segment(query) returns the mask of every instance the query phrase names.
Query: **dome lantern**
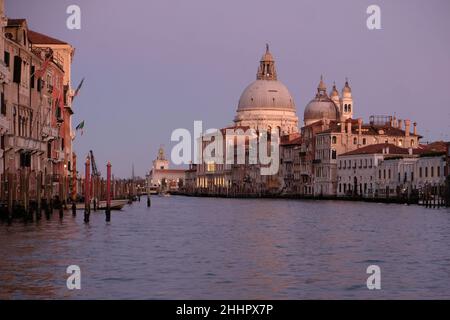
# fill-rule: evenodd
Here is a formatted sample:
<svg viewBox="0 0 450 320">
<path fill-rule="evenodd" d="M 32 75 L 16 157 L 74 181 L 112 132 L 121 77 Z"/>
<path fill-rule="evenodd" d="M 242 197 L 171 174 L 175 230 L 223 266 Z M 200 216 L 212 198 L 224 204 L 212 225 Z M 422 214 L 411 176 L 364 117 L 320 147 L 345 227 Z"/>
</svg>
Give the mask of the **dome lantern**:
<svg viewBox="0 0 450 320">
<path fill-rule="evenodd" d="M 277 75 L 275 67 L 275 61 L 272 55 L 269 50 L 269 44 L 266 44 L 266 51 L 264 55 L 262 57 L 260 61 L 260 65 L 258 69 L 257 76 L 257 80 L 277 80 Z"/>
</svg>

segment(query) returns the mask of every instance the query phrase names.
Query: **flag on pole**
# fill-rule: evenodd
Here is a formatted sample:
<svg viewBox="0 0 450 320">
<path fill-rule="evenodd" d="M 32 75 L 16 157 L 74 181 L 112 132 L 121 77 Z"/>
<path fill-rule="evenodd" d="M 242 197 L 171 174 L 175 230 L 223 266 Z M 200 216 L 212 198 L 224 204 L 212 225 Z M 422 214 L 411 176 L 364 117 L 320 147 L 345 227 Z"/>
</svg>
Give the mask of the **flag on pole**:
<svg viewBox="0 0 450 320">
<path fill-rule="evenodd" d="M 79 84 L 77 88 L 74 93 L 72 100 L 78 95 L 84 82 L 84 77 Z"/>
<path fill-rule="evenodd" d="M 35 71 L 34 76 L 35 74 L 36 78 L 41 78 L 44 74 L 53 58 L 53 54 L 49 54 L 47 58 L 44 62 L 40 70 Z"/>
<path fill-rule="evenodd" d="M 85 123 L 84 119 L 83 121 L 76 126 L 76 131 L 81 130 L 81 136 L 83 135 L 83 131 Z"/>
</svg>

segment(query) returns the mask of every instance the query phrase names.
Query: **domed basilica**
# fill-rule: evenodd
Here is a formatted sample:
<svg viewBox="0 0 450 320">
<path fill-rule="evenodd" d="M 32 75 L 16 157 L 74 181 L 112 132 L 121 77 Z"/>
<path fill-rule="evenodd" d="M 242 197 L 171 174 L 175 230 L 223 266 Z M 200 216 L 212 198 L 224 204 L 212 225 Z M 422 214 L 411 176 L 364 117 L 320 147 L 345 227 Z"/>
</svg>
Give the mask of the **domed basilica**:
<svg viewBox="0 0 450 320">
<path fill-rule="evenodd" d="M 298 132 L 298 120 L 294 99 L 285 85 L 278 80 L 274 59 L 267 44 L 265 54 L 262 56 L 255 81 L 248 85 L 240 97 L 236 116 L 234 121 L 237 126 L 247 126 L 254 129 L 263 130 L 278 129 L 282 135 Z"/>
<path fill-rule="evenodd" d="M 275 59 L 269 50 L 269 46 L 266 44 L 266 51 L 261 59 L 255 81 L 246 87 L 240 98 L 237 110 L 237 114 L 234 121 L 237 126 L 247 126 L 254 129 L 265 130 L 269 130 L 273 128 L 278 128 L 281 135 L 286 135 L 298 132 L 298 120 L 294 100 L 287 87 L 278 79 L 275 64 Z M 338 122 L 353 118 L 353 103 L 351 89 L 347 80 L 342 91 L 342 97 L 340 97 L 335 84 L 329 96 L 322 76 L 321 78 L 315 98 L 308 103 L 305 109 L 304 116 L 304 124 L 307 126 L 325 119 Z"/>
</svg>

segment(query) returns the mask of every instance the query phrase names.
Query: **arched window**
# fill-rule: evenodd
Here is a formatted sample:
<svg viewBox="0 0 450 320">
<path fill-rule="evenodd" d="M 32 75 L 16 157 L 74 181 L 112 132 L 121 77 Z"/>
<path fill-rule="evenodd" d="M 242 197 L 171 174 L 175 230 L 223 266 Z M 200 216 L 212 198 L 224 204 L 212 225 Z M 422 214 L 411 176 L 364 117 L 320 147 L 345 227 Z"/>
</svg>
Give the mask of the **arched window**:
<svg viewBox="0 0 450 320">
<path fill-rule="evenodd" d="M 355 137 L 353 141 L 354 145 L 358 144 L 357 143 L 357 138 Z"/>
<path fill-rule="evenodd" d="M 332 138 L 332 143 L 335 144 L 337 143 L 337 138 L 338 137 L 334 136 Z"/>
<path fill-rule="evenodd" d="M 348 108 L 348 112 L 351 112 L 351 105 L 349 103 Z"/>
</svg>

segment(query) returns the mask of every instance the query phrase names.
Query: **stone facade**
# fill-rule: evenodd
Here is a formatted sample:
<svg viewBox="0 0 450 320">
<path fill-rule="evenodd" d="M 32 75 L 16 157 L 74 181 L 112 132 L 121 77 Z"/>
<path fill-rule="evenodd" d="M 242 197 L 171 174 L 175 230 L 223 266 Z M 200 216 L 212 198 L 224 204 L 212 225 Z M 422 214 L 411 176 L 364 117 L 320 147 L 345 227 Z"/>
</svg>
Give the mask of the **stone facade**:
<svg viewBox="0 0 450 320">
<path fill-rule="evenodd" d="M 445 181 L 445 151 L 435 152 L 430 152 L 430 146 L 423 146 L 416 148 L 402 148 L 392 144 L 377 144 L 352 151 L 339 156 L 337 172 L 338 178 L 338 186 L 337 193 L 339 197 L 352 196 L 370 198 L 387 198 L 405 196 L 422 192 L 428 187 L 443 186 Z"/>
<path fill-rule="evenodd" d="M 71 96 L 70 69 L 74 49 L 67 43 L 30 30 L 25 19 L 7 19 L 4 14 L 3 0 L 0 4 L 0 22 L 1 26 L 0 47 L 0 85 L 1 101 L 0 124 L 1 145 L 0 156 L 0 173 L 4 178 L 7 173 L 33 175 L 41 172 L 45 178 L 49 176 L 55 187 L 53 193 L 58 193 L 58 186 L 64 183 L 66 196 L 69 194 L 69 179 L 73 158 L 72 141 L 74 137 L 71 124 L 72 109 L 71 104 Z"/>
<path fill-rule="evenodd" d="M 166 157 L 163 148 L 161 147 L 158 152 L 157 158 L 153 162 L 152 168 L 147 178 L 147 183 L 151 190 L 158 192 L 171 191 L 177 190 L 183 186 L 185 178 L 185 170 L 181 169 L 169 169 L 169 161 Z"/>
<path fill-rule="evenodd" d="M 257 80 L 246 88 L 240 98 L 234 128 L 249 128 L 260 132 L 278 129 L 279 135 L 279 172 L 270 176 L 262 176 L 259 172 L 260 166 L 253 164 L 237 164 L 201 163 L 195 166 L 195 180 L 193 170 L 189 171 L 190 193 L 241 196 L 286 195 L 304 197 L 334 197 L 354 192 L 353 182 L 348 183 L 342 184 L 339 192 L 338 159 L 341 155 L 373 145 L 388 144 L 403 150 L 419 149 L 421 136 L 417 132 L 417 124 L 407 120 L 400 120 L 393 116 L 372 116 L 366 124 L 361 118 L 355 119 L 354 115 L 356 110 L 351 87 L 347 78 L 340 94 L 334 84 L 329 95 L 323 77 L 321 77 L 315 96 L 306 106 L 304 112 L 304 125 L 299 130 L 294 101 L 287 88 L 279 81 L 273 57 L 268 48 L 261 59 L 257 74 Z M 377 189 L 369 176 L 361 183 L 365 193 Z M 203 151 L 207 144 L 202 141 L 199 149 Z M 246 144 L 246 155 L 250 149 Z"/>
</svg>

